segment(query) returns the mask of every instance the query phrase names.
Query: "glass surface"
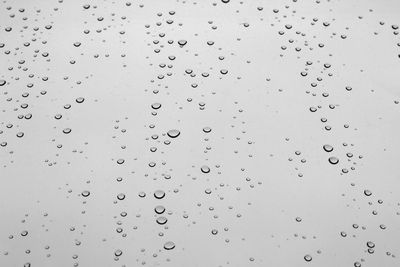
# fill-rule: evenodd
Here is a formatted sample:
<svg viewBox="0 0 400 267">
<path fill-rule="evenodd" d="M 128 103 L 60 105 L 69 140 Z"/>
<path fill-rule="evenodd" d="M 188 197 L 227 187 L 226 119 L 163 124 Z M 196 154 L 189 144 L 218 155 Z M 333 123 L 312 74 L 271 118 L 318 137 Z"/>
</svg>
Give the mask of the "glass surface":
<svg viewBox="0 0 400 267">
<path fill-rule="evenodd" d="M 232 0 L 160 0 L 156 1 L 126 0 L 0 0 L 0 267 L 109 266 L 230 266 L 234 267 L 255 266 L 400 267 L 400 36 L 400 2 L 395 0 L 240 1 Z"/>
</svg>

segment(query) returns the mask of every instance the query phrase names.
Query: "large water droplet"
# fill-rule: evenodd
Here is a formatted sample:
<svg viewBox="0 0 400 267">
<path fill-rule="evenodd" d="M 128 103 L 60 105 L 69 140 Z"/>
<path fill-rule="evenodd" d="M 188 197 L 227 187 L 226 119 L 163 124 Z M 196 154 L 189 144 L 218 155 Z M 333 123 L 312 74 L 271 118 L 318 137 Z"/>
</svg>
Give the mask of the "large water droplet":
<svg viewBox="0 0 400 267">
<path fill-rule="evenodd" d="M 210 172 L 210 168 L 208 166 L 204 165 L 201 167 L 201 171 L 204 173 L 209 173 Z"/>
<path fill-rule="evenodd" d="M 167 133 L 167 135 L 171 138 L 175 138 L 179 136 L 180 135 L 180 131 L 175 129 L 171 130 L 170 129 Z"/>
<path fill-rule="evenodd" d="M 334 165 L 338 163 L 339 161 L 340 160 L 336 157 L 333 156 L 328 159 L 329 163 L 333 164 Z"/>
<path fill-rule="evenodd" d="M 167 250 L 171 250 L 175 248 L 175 243 L 171 241 L 169 241 L 164 244 L 164 249 Z"/>
<path fill-rule="evenodd" d="M 164 206 L 159 205 L 154 208 L 156 209 L 154 209 L 157 214 L 161 214 L 164 213 L 165 209 Z"/>
<path fill-rule="evenodd" d="M 327 144 L 326 143 L 323 147 L 323 149 L 327 152 L 332 152 L 333 151 L 333 147 L 331 145 Z"/>
<path fill-rule="evenodd" d="M 165 195 L 165 192 L 161 190 L 158 190 L 154 192 L 154 197 L 158 199 L 162 199 Z"/>
</svg>

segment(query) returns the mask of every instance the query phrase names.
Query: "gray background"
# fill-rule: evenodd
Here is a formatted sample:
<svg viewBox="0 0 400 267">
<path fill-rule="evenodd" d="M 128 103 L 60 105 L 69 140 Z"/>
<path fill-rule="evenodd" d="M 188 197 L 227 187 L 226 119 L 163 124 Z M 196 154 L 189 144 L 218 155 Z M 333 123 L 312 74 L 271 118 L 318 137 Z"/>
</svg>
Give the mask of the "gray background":
<svg viewBox="0 0 400 267">
<path fill-rule="evenodd" d="M 0 87 L 0 143 L 7 142 L 0 147 L 0 266 L 75 266 L 358 266 L 399 266 L 400 234 L 399 173 L 400 49 L 398 32 L 400 5 L 399 1 L 304 1 L 169 1 L 91 1 L 20 0 L 0 2 L 0 78 L 7 83 Z M 163 204 L 168 222 L 164 225 L 157 224 L 154 208 Z M 177 128 L 181 134 L 176 138 L 168 138 L 167 131 Z M 152 194 L 157 190 L 165 191 L 165 197 L 157 200 Z M 165 251 L 164 243 L 174 241 L 175 249 Z M 331 155 L 339 159 L 338 165 L 329 164 Z M 367 241 L 375 243 L 374 251 L 368 251 Z M 322 147 L 330 144 L 335 149 L 328 153 Z M 161 103 L 161 109 L 153 110 L 152 103 Z M 32 113 L 31 120 L 17 117 Z M 207 165 L 211 170 L 206 174 L 200 170 Z M 188 41 L 185 46 L 179 47 L 178 40 Z M 76 103 L 77 97 L 84 97 L 84 103 Z M 203 127 L 211 127 L 211 133 L 204 133 Z M 81 196 L 84 190 L 91 191 L 88 197 Z M 116 198 L 119 193 L 125 194 L 125 200 Z M 191 68 L 194 78 L 184 72 Z M 118 258 L 114 254 L 118 249 L 123 253 Z M 65 128 L 73 130 L 68 134 L 62 133 Z M 313 258 L 308 262 L 304 258 L 307 254 Z"/>
</svg>

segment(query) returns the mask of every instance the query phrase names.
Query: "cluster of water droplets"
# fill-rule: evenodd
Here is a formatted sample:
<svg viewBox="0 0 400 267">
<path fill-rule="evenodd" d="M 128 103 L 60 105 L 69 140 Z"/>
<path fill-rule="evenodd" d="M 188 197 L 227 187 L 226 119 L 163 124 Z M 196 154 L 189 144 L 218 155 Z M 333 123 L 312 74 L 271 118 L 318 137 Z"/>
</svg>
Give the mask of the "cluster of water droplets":
<svg viewBox="0 0 400 267">
<path fill-rule="evenodd" d="M 15 1 L 3 0 L 0 4 L 0 169 L 2 220 L 0 234 L 1 266 L 277 266 L 399 266 L 398 245 L 400 209 L 397 154 L 400 144 L 398 140 L 400 51 L 398 4 L 325 1 L 232 1 L 228 0 L 147 2 L 143 1 Z"/>
</svg>

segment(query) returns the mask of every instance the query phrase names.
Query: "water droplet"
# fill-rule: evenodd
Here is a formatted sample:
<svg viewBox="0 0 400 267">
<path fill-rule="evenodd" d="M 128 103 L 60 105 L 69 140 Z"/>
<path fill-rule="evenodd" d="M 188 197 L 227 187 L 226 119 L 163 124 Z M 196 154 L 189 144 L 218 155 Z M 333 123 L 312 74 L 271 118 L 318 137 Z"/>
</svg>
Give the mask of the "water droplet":
<svg viewBox="0 0 400 267">
<path fill-rule="evenodd" d="M 373 193 L 369 190 L 368 189 L 364 190 L 364 195 L 367 196 L 371 196 L 372 194 Z"/>
<path fill-rule="evenodd" d="M 123 252 L 119 249 L 117 249 L 116 251 L 115 249 L 114 255 L 117 257 L 121 256 Z"/>
<path fill-rule="evenodd" d="M 201 171 L 204 173 L 209 173 L 210 172 L 210 168 L 207 166 L 205 165 L 201 167 Z"/>
<path fill-rule="evenodd" d="M 209 127 L 204 127 L 203 130 L 203 132 L 208 133 L 210 133 L 212 129 Z"/>
<path fill-rule="evenodd" d="M 312 259 L 311 255 L 308 255 L 308 254 L 304 256 L 304 260 L 308 262 L 310 262 Z"/>
<path fill-rule="evenodd" d="M 164 198 L 165 194 L 165 192 L 161 190 L 158 190 L 154 192 L 154 196 L 156 199 L 160 199 Z"/>
<path fill-rule="evenodd" d="M 159 103 L 153 103 L 151 106 L 152 108 L 156 110 L 160 108 L 161 108 L 161 104 Z"/>
<path fill-rule="evenodd" d="M 367 243 L 367 247 L 370 248 L 374 248 L 375 246 L 375 245 L 372 241 L 368 241 Z"/>
<path fill-rule="evenodd" d="M 156 209 L 154 209 L 157 214 L 161 214 L 165 212 L 165 207 L 160 205 L 159 205 L 154 208 Z"/>
<path fill-rule="evenodd" d="M 331 145 L 327 144 L 326 143 L 323 147 L 323 149 L 327 152 L 332 152 L 333 151 L 333 147 Z"/>
<path fill-rule="evenodd" d="M 185 40 L 179 40 L 178 43 L 181 47 L 185 46 L 187 43 L 187 41 Z"/>
<path fill-rule="evenodd" d="M 164 244 L 164 249 L 167 250 L 171 250 L 175 248 L 175 243 L 171 241 L 169 241 Z"/>
<path fill-rule="evenodd" d="M 167 218 L 162 216 L 161 216 L 157 218 L 156 222 L 161 225 L 165 225 L 163 224 L 167 223 Z"/>
<path fill-rule="evenodd" d="M 121 193 L 120 192 L 117 196 L 117 199 L 120 200 L 124 200 L 125 198 L 125 194 Z"/>
<path fill-rule="evenodd" d="M 63 131 L 64 134 L 68 134 L 71 133 L 72 130 L 69 128 L 65 128 Z"/>
<path fill-rule="evenodd" d="M 180 131 L 175 129 L 171 130 L 170 129 L 167 133 L 167 135 L 171 138 L 175 138 L 179 136 L 180 135 Z"/>
<path fill-rule="evenodd" d="M 334 165 L 338 163 L 339 161 L 340 160 L 336 157 L 333 156 L 328 159 L 329 163 L 333 164 Z"/>
</svg>

